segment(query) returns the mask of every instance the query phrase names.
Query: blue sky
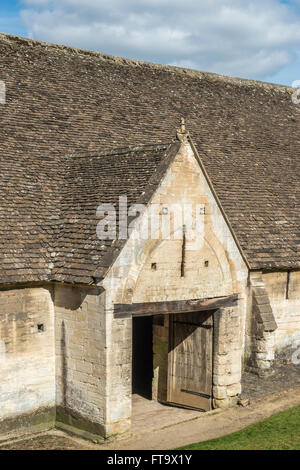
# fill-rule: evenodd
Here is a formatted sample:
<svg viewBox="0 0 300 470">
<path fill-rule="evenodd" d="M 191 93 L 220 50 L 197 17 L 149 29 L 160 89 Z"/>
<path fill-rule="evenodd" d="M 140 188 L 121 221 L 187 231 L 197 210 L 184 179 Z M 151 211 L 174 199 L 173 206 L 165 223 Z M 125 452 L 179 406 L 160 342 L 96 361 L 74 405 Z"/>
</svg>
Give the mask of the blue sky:
<svg viewBox="0 0 300 470">
<path fill-rule="evenodd" d="M 20 10 L 21 6 L 19 2 L 14 0 L 1 0 L 0 7 L 0 31 L 3 32 L 19 35 L 25 35 L 25 37 L 27 33 L 27 29 L 22 23 L 20 16 Z"/>
<path fill-rule="evenodd" d="M 184 0 L 103 0 L 0 0 L 0 31 L 46 41 L 59 43 L 131 58 L 186 67 L 229 75 L 268 81 L 290 85 L 293 81 L 300 80 L 300 0 Z"/>
</svg>

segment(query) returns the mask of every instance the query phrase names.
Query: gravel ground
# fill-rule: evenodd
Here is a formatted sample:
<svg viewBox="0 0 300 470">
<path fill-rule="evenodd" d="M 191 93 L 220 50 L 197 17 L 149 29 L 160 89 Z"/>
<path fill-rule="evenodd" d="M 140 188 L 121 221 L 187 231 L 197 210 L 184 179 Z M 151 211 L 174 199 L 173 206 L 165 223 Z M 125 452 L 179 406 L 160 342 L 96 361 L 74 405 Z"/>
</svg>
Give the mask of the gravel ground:
<svg viewBox="0 0 300 470">
<path fill-rule="evenodd" d="M 260 398 L 266 395 L 270 395 L 282 391 L 286 391 L 294 387 L 300 386 L 300 365 L 290 364 L 275 368 L 275 373 L 269 377 L 259 377 L 251 373 L 244 373 L 242 380 L 242 394 L 246 397 L 251 399 Z"/>
</svg>

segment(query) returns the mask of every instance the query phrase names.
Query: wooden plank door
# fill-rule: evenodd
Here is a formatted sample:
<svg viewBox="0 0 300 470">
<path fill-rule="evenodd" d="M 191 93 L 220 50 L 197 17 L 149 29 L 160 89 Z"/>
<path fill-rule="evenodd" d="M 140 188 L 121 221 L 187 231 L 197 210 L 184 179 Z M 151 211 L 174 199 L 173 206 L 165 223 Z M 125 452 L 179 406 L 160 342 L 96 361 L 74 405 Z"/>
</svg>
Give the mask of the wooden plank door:
<svg viewBox="0 0 300 470">
<path fill-rule="evenodd" d="M 209 411 L 212 404 L 212 384 L 213 340 L 213 318 L 212 311 L 206 311 L 171 315 L 170 320 L 170 334 L 168 368 L 168 402 L 180 405 L 181 406 Z"/>
</svg>

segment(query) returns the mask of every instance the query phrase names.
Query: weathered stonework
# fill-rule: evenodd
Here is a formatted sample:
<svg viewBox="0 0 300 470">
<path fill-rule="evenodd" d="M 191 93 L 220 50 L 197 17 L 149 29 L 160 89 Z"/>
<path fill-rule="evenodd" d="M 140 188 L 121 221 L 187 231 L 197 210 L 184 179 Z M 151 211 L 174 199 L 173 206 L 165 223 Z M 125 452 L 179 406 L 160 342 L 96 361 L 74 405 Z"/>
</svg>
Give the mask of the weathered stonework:
<svg viewBox="0 0 300 470">
<path fill-rule="evenodd" d="M 213 379 L 213 390 L 214 406 L 222 408 L 231 406 L 237 403 L 237 397 L 241 392 L 241 374 L 242 370 L 241 351 L 241 328 L 242 324 L 238 309 L 231 308 L 217 310 L 214 315 L 214 356 Z"/>
<path fill-rule="evenodd" d="M 215 356 L 214 389 L 216 393 L 215 406 L 229 406 L 235 402 L 240 389 L 244 331 L 246 316 L 247 282 L 248 270 L 227 224 L 204 175 L 189 144 L 184 142 L 142 217 L 137 223 L 135 230 L 138 232 L 148 216 L 152 204 L 169 205 L 176 203 L 200 204 L 206 209 L 202 219 L 203 229 L 196 241 L 187 242 L 185 254 L 185 275 L 181 278 L 182 239 L 159 240 L 145 240 L 132 236 L 127 242 L 120 255 L 109 271 L 102 285 L 106 292 L 106 333 L 108 341 L 108 400 L 107 404 L 108 420 L 114 428 L 119 423 L 129 427 L 131 411 L 131 319 L 117 320 L 113 318 L 114 303 L 124 303 L 166 301 L 205 298 L 239 294 L 238 306 L 233 310 L 221 312 L 215 340 L 216 348 Z M 154 325 L 154 397 L 162 401 L 166 399 L 166 359 L 162 359 L 162 352 L 167 350 L 168 325 L 166 321 L 163 327 Z M 120 363 L 119 358 L 121 353 L 128 355 L 128 361 Z M 156 270 L 151 269 L 156 263 Z M 223 395 L 218 395 L 221 390 Z"/>
<path fill-rule="evenodd" d="M 104 299 L 98 289 L 86 289 L 57 286 L 46 288 L 28 288 L 0 291 L 0 307 L 5 313 L 0 314 L 0 333 L 1 343 L 0 368 L 1 372 L 0 393 L 0 432 L 6 435 L 47 429 L 55 425 L 74 431 L 78 429 L 81 435 L 99 434 L 106 437 L 105 420 L 105 381 L 106 371 L 105 334 Z"/>
<path fill-rule="evenodd" d="M 240 390 L 241 361 L 257 373 L 270 373 L 275 362 L 298 361 L 300 337 L 300 291 L 299 224 L 299 132 L 300 112 L 292 101 L 293 88 L 119 58 L 35 41 L 0 33 L 1 77 L 8 92 L 5 106 L 1 106 L 0 201 L 0 432 L 12 433 L 52 427 L 56 418 L 57 425 L 69 431 L 80 429 L 81 436 L 109 436 L 130 430 L 131 400 L 132 318 L 114 318 L 114 304 L 199 299 L 238 294 L 237 307 L 215 312 L 213 395 L 215 406 L 231 406 Z M 201 234 L 194 242 L 187 241 L 182 263 L 183 239 L 153 240 L 134 239 L 154 204 L 190 203 L 202 205 Z M 99 223 L 97 207 L 104 202 L 116 204 L 120 194 L 126 194 L 129 201 L 147 203 L 147 209 L 129 240 L 99 240 L 96 230 Z M 154 357 L 153 397 L 164 402 L 166 398 L 167 377 L 168 321 L 166 317 L 163 325 L 153 325 Z M 189 141 L 183 124 L 177 135 L 179 142 L 169 141 L 178 123 L 179 110 L 188 117 Z M 197 161 L 191 138 L 200 153 L 201 162 Z"/>
<path fill-rule="evenodd" d="M 106 374 L 106 349 L 104 303 L 105 294 L 98 289 L 86 289 L 78 287 L 56 286 L 54 300 L 56 320 L 56 331 L 55 335 L 56 345 L 56 386 L 57 426 L 70 430 L 78 430 L 82 435 L 89 434 L 99 434 L 106 438 L 105 422 Z"/>
<path fill-rule="evenodd" d="M 54 326 L 54 311 L 52 299 L 53 290 L 48 288 L 40 287 L 36 288 L 13 289 L 0 291 L 0 378 L 0 432 L 14 432 L 15 427 L 22 429 L 26 428 L 27 424 L 35 424 L 35 420 L 29 417 L 55 407 L 55 379 Z M 46 417 L 44 428 L 54 426 L 54 419 Z"/>
<path fill-rule="evenodd" d="M 278 272 L 264 273 L 263 276 L 264 283 L 270 299 L 270 302 L 278 327 L 275 332 L 274 339 L 274 352 L 276 362 L 283 363 L 290 363 L 293 359 L 293 355 L 300 346 L 300 271 L 291 271 L 289 276 L 287 272 Z"/>
<path fill-rule="evenodd" d="M 288 272 L 271 272 L 267 273 L 257 272 L 250 273 L 250 293 L 248 301 L 248 317 L 246 333 L 246 341 L 245 364 L 246 369 L 260 375 L 272 374 L 276 364 L 292 362 L 295 351 L 299 348 L 300 340 L 300 271 L 292 271 L 288 276 Z"/>
<path fill-rule="evenodd" d="M 275 331 L 277 327 L 267 290 L 266 290 L 261 272 L 250 273 L 250 300 L 249 304 L 251 312 L 249 320 L 249 344 L 246 353 L 246 369 L 259 375 L 263 375 L 272 374 L 275 356 Z"/>
<path fill-rule="evenodd" d="M 242 362 L 258 374 L 271 372 L 274 359 L 283 357 L 286 362 L 300 336 L 300 273 L 296 271 L 291 272 L 287 283 L 287 273 L 250 273 L 232 232 L 210 184 L 189 142 L 184 138 L 180 149 L 165 172 L 144 213 L 136 222 L 135 228 L 103 280 L 92 279 L 93 285 L 87 286 L 48 283 L 41 287 L 13 288 L 0 291 L 0 432 L 8 436 L 46 429 L 56 426 L 87 438 L 97 439 L 108 438 L 130 431 L 132 406 L 132 319 L 129 314 L 123 318 L 114 318 L 114 308 L 116 304 L 178 301 L 222 297 L 238 294 L 237 306 L 213 311 L 214 325 L 212 394 L 214 407 L 224 408 L 235 404 L 241 391 Z M 144 239 L 139 236 L 153 206 L 172 206 L 175 202 L 201 206 L 201 230 L 195 240 L 186 241 L 183 273 L 182 268 L 183 236 L 169 239 Z M 153 399 L 166 403 L 168 382 L 169 316 L 153 321 Z"/>
</svg>

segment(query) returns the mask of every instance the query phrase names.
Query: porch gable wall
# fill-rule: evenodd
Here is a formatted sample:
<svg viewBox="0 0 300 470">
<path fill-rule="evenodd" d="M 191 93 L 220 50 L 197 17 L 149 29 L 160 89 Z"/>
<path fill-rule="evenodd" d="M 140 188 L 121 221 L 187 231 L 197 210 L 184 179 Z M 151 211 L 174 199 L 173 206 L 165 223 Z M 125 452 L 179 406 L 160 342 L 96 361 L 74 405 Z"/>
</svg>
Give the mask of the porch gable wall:
<svg viewBox="0 0 300 470">
<path fill-rule="evenodd" d="M 112 433 L 119 428 L 120 422 L 129 428 L 131 411 L 131 317 L 114 319 L 114 308 L 116 304 L 123 304 L 178 301 L 228 296 L 238 294 L 239 300 L 233 316 L 236 326 L 234 330 L 235 338 L 234 353 L 226 357 L 234 359 L 234 369 L 230 366 L 227 374 L 226 385 L 221 385 L 218 374 L 215 375 L 215 387 L 222 387 L 223 395 L 219 394 L 217 400 L 227 399 L 228 395 L 224 387 L 230 389 L 229 395 L 237 394 L 240 389 L 240 382 L 246 311 L 248 269 L 244 261 L 189 143 L 185 142 L 163 178 L 146 211 L 137 223 L 134 231 L 138 233 L 153 204 L 170 206 L 175 203 L 189 203 L 204 206 L 203 230 L 194 243 L 186 241 L 184 275 L 181 275 L 182 253 L 182 239 L 154 240 L 129 239 L 116 261 L 109 271 L 102 285 L 106 291 L 106 331 L 108 352 L 107 373 L 107 425 Z M 156 333 L 154 348 L 155 380 L 159 380 L 159 368 L 166 369 L 159 356 L 159 347 L 166 348 L 166 329 L 159 326 L 153 326 Z M 221 374 L 226 373 L 225 369 L 220 362 L 219 369 Z M 232 318 L 226 312 L 223 318 Z M 165 379 L 160 382 L 165 386 Z M 161 392 L 155 391 L 156 396 Z"/>
</svg>

